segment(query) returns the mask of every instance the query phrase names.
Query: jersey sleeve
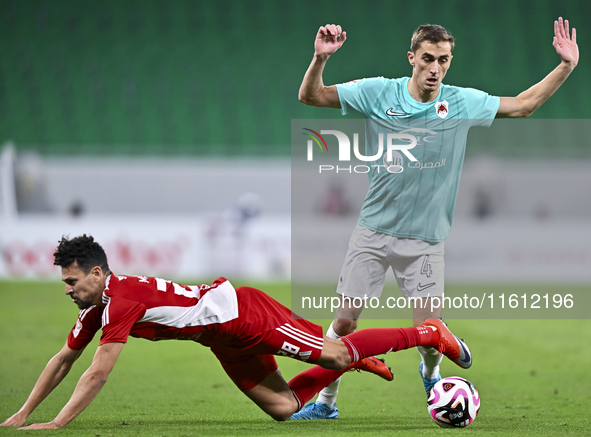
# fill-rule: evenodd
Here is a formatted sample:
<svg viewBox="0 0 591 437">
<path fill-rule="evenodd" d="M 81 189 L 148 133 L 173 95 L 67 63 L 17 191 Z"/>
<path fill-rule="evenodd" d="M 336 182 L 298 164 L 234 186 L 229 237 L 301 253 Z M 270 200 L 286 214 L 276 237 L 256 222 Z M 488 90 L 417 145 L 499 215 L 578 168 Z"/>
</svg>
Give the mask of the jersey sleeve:
<svg viewBox="0 0 591 437">
<path fill-rule="evenodd" d="M 337 91 L 341 106 L 341 111 L 343 115 L 347 114 L 349 107 L 358 112 L 364 115 L 368 114 L 371 108 L 385 88 L 387 84 L 386 80 L 382 77 L 357 80 L 337 85 Z"/>
<path fill-rule="evenodd" d="M 145 306 L 140 303 L 127 300 L 117 296 L 113 296 L 104 308 L 102 318 L 102 329 L 103 331 L 99 345 L 116 342 L 126 343 L 128 337 L 133 325 L 144 316 L 146 310 Z"/>
<path fill-rule="evenodd" d="M 467 106 L 468 117 L 469 117 L 471 126 L 482 126 L 489 127 L 497 114 L 500 103 L 500 97 L 492 96 L 482 91 L 471 88 L 462 88 L 462 93 Z"/>
<path fill-rule="evenodd" d="M 101 308 L 94 306 L 93 307 L 86 309 L 80 311 L 76 324 L 72 329 L 68 337 L 67 342 L 68 347 L 73 350 L 80 350 L 87 346 L 92 340 L 95 334 L 101 327 Z"/>
</svg>

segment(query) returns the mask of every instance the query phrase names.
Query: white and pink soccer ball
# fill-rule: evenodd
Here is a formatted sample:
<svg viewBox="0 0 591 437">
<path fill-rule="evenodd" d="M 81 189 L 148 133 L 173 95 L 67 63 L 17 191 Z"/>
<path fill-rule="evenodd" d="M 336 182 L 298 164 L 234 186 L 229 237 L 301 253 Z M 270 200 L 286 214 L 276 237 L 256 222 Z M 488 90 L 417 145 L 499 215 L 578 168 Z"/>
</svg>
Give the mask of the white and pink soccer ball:
<svg viewBox="0 0 591 437">
<path fill-rule="evenodd" d="M 428 411 L 431 418 L 441 427 L 465 427 L 471 424 L 475 419 L 478 413 L 480 406 L 480 399 L 479 394 L 475 387 L 467 380 L 459 377 L 447 377 L 437 382 L 431 390 L 428 400 Z"/>
</svg>

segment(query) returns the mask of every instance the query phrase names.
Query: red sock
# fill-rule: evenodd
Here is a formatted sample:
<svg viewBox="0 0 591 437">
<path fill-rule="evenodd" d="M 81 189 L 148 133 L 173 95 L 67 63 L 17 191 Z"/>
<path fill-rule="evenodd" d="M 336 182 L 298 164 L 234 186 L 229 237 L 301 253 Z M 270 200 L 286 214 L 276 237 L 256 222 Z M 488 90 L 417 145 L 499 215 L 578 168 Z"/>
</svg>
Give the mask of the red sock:
<svg viewBox="0 0 591 437">
<path fill-rule="evenodd" d="M 439 339 L 439 333 L 430 329 L 410 327 L 412 328 L 405 328 L 364 329 L 340 338 L 348 348 L 351 358 L 351 362 L 355 362 L 366 357 L 385 353 L 391 351 L 396 351 L 418 346 L 437 346 Z M 347 370 L 337 371 L 325 369 L 319 366 L 315 366 L 297 375 L 288 383 L 300 404 L 300 409 L 322 389 L 340 377 Z"/>
<path fill-rule="evenodd" d="M 347 347 L 351 356 L 351 361 L 355 362 L 366 357 L 394 351 L 402 350 L 417 346 L 437 346 L 440 334 L 436 331 L 422 327 L 410 327 L 408 328 L 398 328 L 364 329 L 340 338 L 342 339 Z"/>
<path fill-rule="evenodd" d="M 312 399 L 317 393 L 340 377 L 346 370 L 338 371 L 325 369 L 319 366 L 315 366 L 297 375 L 292 379 L 288 383 L 297 399 L 300 404 L 300 408 L 304 406 L 306 402 Z"/>
</svg>

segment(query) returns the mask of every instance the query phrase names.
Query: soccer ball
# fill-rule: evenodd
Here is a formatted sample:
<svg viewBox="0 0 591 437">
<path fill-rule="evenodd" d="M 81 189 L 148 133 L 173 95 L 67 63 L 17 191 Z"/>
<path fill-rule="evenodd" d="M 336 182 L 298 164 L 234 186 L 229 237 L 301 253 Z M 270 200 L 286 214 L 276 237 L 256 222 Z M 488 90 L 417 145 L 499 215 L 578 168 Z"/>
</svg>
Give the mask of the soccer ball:
<svg viewBox="0 0 591 437">
<path fill-rule="evenodd" d="M 459 377 L 447 377 L 437 382 L 431 390 L 428 400 L 428 411 L 431 418 L 441 427 L 465 427 L 471 424 L 475 419 L 478 413 L 480 406 L 480 399 L 479 394 L 475 387 L 467 380 Z"/>
</svg>

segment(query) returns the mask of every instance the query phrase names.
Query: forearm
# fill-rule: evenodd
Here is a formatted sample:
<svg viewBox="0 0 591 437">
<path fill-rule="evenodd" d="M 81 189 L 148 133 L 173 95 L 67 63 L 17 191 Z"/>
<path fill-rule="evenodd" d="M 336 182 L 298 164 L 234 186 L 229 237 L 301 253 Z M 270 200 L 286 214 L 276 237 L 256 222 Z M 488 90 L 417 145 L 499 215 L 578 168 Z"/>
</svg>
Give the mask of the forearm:
<svg viewBox="0 0 591 437">
<path fill-rule="evenodd" d="M 521 116 L 529 116 L 554 94 L 571 73 L 575 67 L 574 63 L 560 62 L 562 63 L 558 66 L 541 81 L 517 96 L 517 99 L 522 102 L 522 112 Z"/>
<path fill-rule="evenodd" d="M 108 376 L 112 370 L 125 343 L 108 343 L 98 347 L 91 366 L 82 376 L 79 381 L 70 400 L 52 422 L 59 427 L 63 427 L 77 417 L 92 401 L 100 391 L 106 382 Z"/>
<path fill-rule="evenodd" d="M 64 378 L 69 372 L 73 363 L 61 359 L 58 354 L 50 360 L 41 374 L 26 402 L 19 411 L 28 417 L 31 413 L 52 391 Z"/>
<path fill-rule="evenodd" d="M 299 90 L 299 100 L 304 103 L 311 104 L 315 99 L 325 88 L 322 77 L 323 71 L 327 61 L 330 56 L 328 55 L 319 55 L 315 54 L 311 63 L 306 72 Z"/>
<path fill-rule="evenodd" d="M 100 372 L 96 372 L 89 369 L 80 379 L 71 398 L 54 420 L 54 423 L 60 428 L 65 426 L 78 416 L 92 401 L 100 391 L 107 381 L 107 374 Z"/>
</svg>

